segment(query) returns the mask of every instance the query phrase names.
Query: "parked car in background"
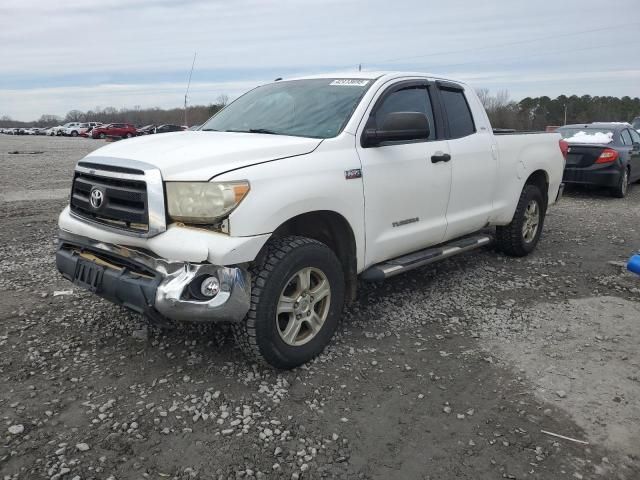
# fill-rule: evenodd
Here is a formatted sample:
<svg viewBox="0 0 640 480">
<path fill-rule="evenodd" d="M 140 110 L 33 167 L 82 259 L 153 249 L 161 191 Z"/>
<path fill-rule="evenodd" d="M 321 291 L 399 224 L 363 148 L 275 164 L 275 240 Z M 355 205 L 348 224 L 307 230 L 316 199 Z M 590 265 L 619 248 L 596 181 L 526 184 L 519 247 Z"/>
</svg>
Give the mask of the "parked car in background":
<svg viewBox="0 0 640 480">
<path fill-rule="evenodd" d="M 639 117 L 635 117 L 632 122 L 632 126 L 636 131 L 640 132 L 640 115 Z"/>
<path fill-rule="evenodd" d="M 82 132 L 80 131 L 85 131 L 88 127 L 88 123 L 83 123 L 75 122 L 68 127 L 64 129 L 63 134 L 63 135 L 68 136 L 76 137 L 77 136 Z"/>
<path fill-rule="evenodd" d="M 88 132 L 92 130 L 95 126 L 102 125 L 98 122 L 84 122 L 77 125 L 72 126 L 67 128 L 64 133 L 67 136 L 73 136 L 71 137 L 81 136 L 86 137 Z"/>
<path fill-rule="evenodd" d="M 75 123 L 78 123 L 76 122 L 70 122 L 63 125 L 55 126 L 57 127 L 52 127 L 52 135 L 57 136 L 62 136 L 64 133 L 65 129 L 71 126 Z"/>
<path fill-rule="evenodd" d="M 130 138 L 136 135 L 136 129 L 133 125 L 125 123 L 110 123 L 112 124 L 97 126 L 92 129 L 91 135 L 93 139 L 100 138 L 105 138 L 109 136 L 126 138 Z"/>
<path fill-rule="evenodd" d="M 76 136 L 78 135 L 78 131 L 80 127 L 82 124 L 81 122 L 73 122 L 69 123 L 64 125 L 66 126 L 62 130 L 61 134 L 65 136 Z"/>
<path fill-rule="evenodd" d="M 626 196 L 630 183 L 640 180 L 640 134 L 627 123 L 605 123 L 600 122 L 590 124 L 562 126 L 556 131 L 561 134 L 566 144 L 566 163 L 563 179 L 564 184 L 594 185 L 608 188 L 615 197 L 622 198 Z"/>
<path fill-rule="evenodd" d="M 137 131 L 137 135 L 144 135 L 153 134 L 156 127 L 155 123 L 138 128 Z"/>
<path fill-rule="evenodd" d="M 182 126 L 167 124 L 163 125 L 161 125 L 156 127 L 154 131 L 154 133 L 163 133 L 174 132 L 183 131 L 185 130 Z"/>
</svg>

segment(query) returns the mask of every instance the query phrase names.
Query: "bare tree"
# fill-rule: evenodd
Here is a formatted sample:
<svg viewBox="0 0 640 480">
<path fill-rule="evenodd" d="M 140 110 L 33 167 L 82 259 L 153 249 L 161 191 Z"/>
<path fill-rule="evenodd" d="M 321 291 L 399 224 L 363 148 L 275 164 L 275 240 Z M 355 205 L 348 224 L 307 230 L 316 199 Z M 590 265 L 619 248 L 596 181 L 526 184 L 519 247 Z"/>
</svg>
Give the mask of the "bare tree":
<svg viewBox="0 0 640 480">
<path fill-rule="evenodd" d="M 229 96 L 226 94 L 222 94 L 218 96 L 215 103 L 221 107 L 223 107 L 227 105 L 229 100 Z"/>
</svg>

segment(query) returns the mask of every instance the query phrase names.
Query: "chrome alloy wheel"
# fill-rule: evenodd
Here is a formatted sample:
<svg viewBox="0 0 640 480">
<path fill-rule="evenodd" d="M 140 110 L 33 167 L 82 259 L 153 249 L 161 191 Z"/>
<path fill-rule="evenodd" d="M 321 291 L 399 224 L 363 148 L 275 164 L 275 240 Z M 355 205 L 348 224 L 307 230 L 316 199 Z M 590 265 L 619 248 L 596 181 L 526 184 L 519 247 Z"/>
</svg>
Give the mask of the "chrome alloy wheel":
<svg viewBox="0 0 640 480">
<path fill-rule="evenodd" d="M 313 339 L 321 330 L 329 312 L 331 296 L 331 288 L 327 277 L 321 270 L 311 267 L 307 267 L 300 270 L 289 279 L 280 296 L 277 307 L 275 320 L 279 335 L 286 344 L 292 346 L 301 346 Z"/>
<path fill-rule="evenodd" d="M 537 233 L 539 227 L 540 219 L 540 211 L 538 202 L 535 200 L 531 200 L 527 206 L 524 215 L 524 220 L 523 224 L 522 231 L 523 238 L 526 243 L 531 243 L 534 239 Z"/>
</svg>

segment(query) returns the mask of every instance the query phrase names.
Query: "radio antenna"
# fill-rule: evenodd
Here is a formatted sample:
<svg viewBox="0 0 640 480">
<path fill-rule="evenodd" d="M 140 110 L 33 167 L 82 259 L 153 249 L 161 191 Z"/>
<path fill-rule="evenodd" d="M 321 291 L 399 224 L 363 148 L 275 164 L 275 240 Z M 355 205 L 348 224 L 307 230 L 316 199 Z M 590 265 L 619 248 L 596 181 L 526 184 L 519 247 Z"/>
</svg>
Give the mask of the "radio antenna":
<svg viewBox="0 0 640 480">
<path fill-rule="evenodd" d="M 187 87 L 184 98 L 184 125 L 188 127 L 188 111 L 187 102 L 190 86 L 192 75 L 194 68 L 197 52 L 194 52 L 194 55 L 191 70 L 188 78 L 188 82 Z"/>
</svg>

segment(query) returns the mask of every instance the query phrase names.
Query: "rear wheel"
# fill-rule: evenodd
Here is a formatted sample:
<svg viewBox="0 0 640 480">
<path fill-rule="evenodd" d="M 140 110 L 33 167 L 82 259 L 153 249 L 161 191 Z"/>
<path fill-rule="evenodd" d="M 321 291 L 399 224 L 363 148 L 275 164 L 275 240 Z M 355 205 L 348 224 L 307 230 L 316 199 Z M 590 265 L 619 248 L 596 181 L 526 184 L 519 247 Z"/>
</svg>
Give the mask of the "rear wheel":
<svg viewBox="0 0 640 480">
<path fill-rule="evenodd" d="M 73 137 L 77 137 L 78 136 L 78 132 L 74 130 L 74 131 L 71 132 L 71 136 Z"/>
<path fill-rule="evenodd" d="M 624 198 L 627 194 L 630 181 L 629 171 L 628 167 L 623 170 L 618 185 L 612 189 L 612 195 L 617 198 Z"/>
<path fill-rule="evenodd" d="M 131 138 L 132 136 L 133 135 L 129 132 L 127 132 L 125 136 L 127 138 Z"/>
<path fill-rule="evenodd" d="M 252 280 L 251 303 L 250 309 L 244 321 L 233 326 L 234 335 L 239 346 L 249 358 L 282 369 L 294 368 L 312 359 L 320 353 L 330 341 L 336 329 L 344 303 L 344 277 L 341 264 L 332 250 L 323 243 L 304 237 L 289 236 L 269 241 L 265 257 L 251 268 Z"/>
<path fill-rule="evenodd" d="M 523 189 L 512 221 L 507 226 L 498 226 L 496 229 L 496 236 L 497 248 L 504 253 L 510 256 L 520 257 L 525 256 L 532 252 L 536 247 L 542 232 L 546 210 L 546 205 L 543 194 L 537 185 L 527 184 Z"/>
<path fill-rule="evenodd" d="M 107 138 L 106 137 L 105 133 L 100 133 L 99 136 L 100 140 L 101 139 Z"/>
</svg>

